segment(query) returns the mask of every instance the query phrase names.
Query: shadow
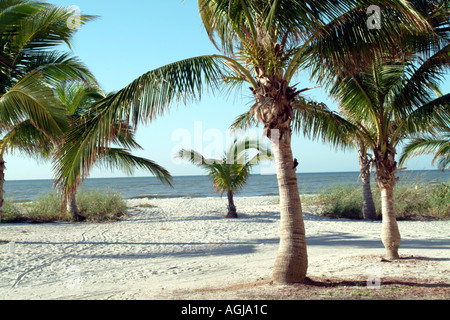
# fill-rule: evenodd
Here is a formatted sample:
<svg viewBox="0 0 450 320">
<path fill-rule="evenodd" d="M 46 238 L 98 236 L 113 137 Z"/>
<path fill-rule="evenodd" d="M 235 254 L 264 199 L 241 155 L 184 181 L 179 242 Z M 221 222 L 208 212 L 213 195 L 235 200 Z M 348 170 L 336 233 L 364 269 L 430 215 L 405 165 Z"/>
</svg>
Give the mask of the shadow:
<svg viewBox="0 0 450 320">
<path fill-rule="evenodd" d="M 275 212 L 251 213 L 240 213 L 238 208 L 237 215 L 239 217 L 230 219 L 231 218 L 225 218 L 227 212 L 226 210 L 220 211 L 207 211 L 207 215 L 183 217 L 179 217 L 173 216 L 169 218 L 165 219 L 160 217 L 147 217 L 139 218 L 137 214 L 133 214 L 129 221 L 138 222 L 151 222 L 154 220 L 163 220 L 168 223 L 172 222 L 193 221 L 212 221 L 217 220 L 243 222 L 271 223 L 279 221 L 279 213 Z"/>
<path fill-rule="evenodd" d="M 309 286 L 323 288 L 351 287 L 355 287 L 354 286 L 363 288 L 367 286 L 367 281 L 348 280 L 338 279 L 319 279 L 313 279 L 308 277 L 301 283 L 295 284 L 295 286 Z M 431 283 L 408 280 L 400 280 L 388 279 L 382 281 L 382 286 L 393 285 L 400 285 L 408 287 L 431 288 L 450 288 L 450 284 L 446 283 Z"/>
<path fill-rule="evenodd" d="M 411 260 L 428 261 L 450 261 L 450 258 L 436 258 L 430 257 L 416 256 L 413 256 L 409 257 L 402 257 L 398 260 Z"/>
<path fill-rule="evenodd" d="M 172 252 L 153 252 L 141 253 L 119 254 L 104 254 L 82 255 L 73 255 L 73 258 L 104 259 L 117 259 L 122 260 L 130 259 L 134 260 L 138 259 L 150 259 L 164 257 L 189 258 L 207 256 L 218 256 L 237 255 L 241 255 L 250 254 L 255 252 L 255 247 L 252 245 L 241 245 L 236 247 L 230 246 L 223 246 L 211 248 L 200 248 L 193 250 L 188 251 Z"/>
<path fill-rule="evenodd" d="M 113 259 L 149 259 L 153 258 L 175 256 L 181 258 L 188 258 L 206 256 L 215 256 L 238 255 L 250 254 L 256 252 L 257 245 L 264 244 L 269 244 L 278 243 L 279 239 L 265 239 L 261 240 L 257 239 L 256 240 L 243 242 L 96 242 L 92 241 L 78 242 L 16 242 L 17 245 L 38 245 L 61 246 L 72 246 L 76 245 L 83 246 L 102 246 L 104 247 L 125 246 L 129 252 L 138 247 L 144 252 L 140 253 L 94 254 L 90 255 L 74 254 L 68 254 L 74 258 Z M 152 247 L 161 247 L 159 246 L 174 248 L 180 248 L 179 251 L 166 251 L 165 249 L 159 250 L 162 252 L 152 252 Z M 82 253 L 82 247 L 77 253 Z"/>
<path fill-rule="evenodd" d="M 307 246 L 344 246 L 364 248 L 372 248 L 377 249 L 384 248 L 380 238 L 371 240 L 353 234 L 340 232 L 335 232 L 324 235 L 307 237 Z M 450 246 L 449 239 L 443 239 L 437 238 L 435 239 L 426 239 L 422 240 L 418 239 L 402 239 L 400 249 L 445 249 L 450 250 Z"/>
</svg>

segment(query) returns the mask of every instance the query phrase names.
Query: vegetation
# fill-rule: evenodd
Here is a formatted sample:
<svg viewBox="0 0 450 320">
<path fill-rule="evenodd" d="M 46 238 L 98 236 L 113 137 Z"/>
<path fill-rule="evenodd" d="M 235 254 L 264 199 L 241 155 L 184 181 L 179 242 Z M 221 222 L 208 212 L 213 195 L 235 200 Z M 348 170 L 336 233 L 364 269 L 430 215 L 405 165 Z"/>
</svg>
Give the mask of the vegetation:
<svg viewBox="0 0 450 320">
<path fill-rule="evenodd" d="M 394 192 L 396 219 L 401 220 L 433 220 L 450 219 L 450 183 L 433 184 L 417 182 L 419 183 L 399 183 Z M 320 214 L 334 218 L 363 219 L 362 205 L 363 201 L 362 186 L 354 184 L 330 187 L 325 189 L 317 195 L 310 197 L 304 197 L 303 200 L 306 205 L 317 205 L 322 206 Z M 381 220 L 381 201 L 379 192 L 373 192 L 373 196 L 375 200 L 376 204 L 377 219 Z"/>
<path fill-rule="evenodd" d="M 303 109 L 297 99 L 306 89 L 297 88 L 295 76 L 303 67 L 304 53 L 309 54 L 307 48 L 309 44 L 322 39 L 329 42 L 327 47 L 335 49 L 332 58 L 337 59 L 364 53 L 369 55 L 381 51 L 396 42 L 396 35 L 404 34 L 405 24 L 410 29 L 422 29 L 427 25 L 413 9 L 402 1 L 380 1 L 380 5 L 394 11 L 393 19 L 384 19 L 383 31 L 371 32 L 367 27 L 367 7 L 371 5 L 371 1 L 341 1 L 337 2 L 319 1 L 303 3 L 295 1 L 262 1 L 198 0 L 200 15 L 209 37 L 220 53 L 186 59 L 162 67 L 146 73 L 118 92 L 95 104 L 92 109 L 99 113 L 88 126 L 82 126 L 74 130 L 58 163 L 59 171 L 58 180 L 64 182 L 64 168 L 77 166 L 83 168 L 88 165 L 95 148 L 99 146 L 108 146 L 110 133 L 109 124 L 116 118 L 134 124 L 151 121 L 165 113 L 173 104 L 198 100 L 206 89 L 232 89 L 249 84 L 254 103 L 249 112 L 264 126 L 267 137 L 271 142 L 276 164 L 281 197 L 280 214 L 281 220 L 280 249 L 274 265 L 274 280 L 283 284 L 304 281 L 307 269 L 307 255 L 305 233 L 291 144 L 291 126 L 294 109 Z M 342 33 L 342 25 L 351 26 Z"/>
<path fill-rule="evenodd" d="M 280 192 L 280 245 L 273 272 L 274 282 L 290 284 L 305 281 L 308 264 L 303 216 L 291 143 L 292 133 L 301 131 L 314 138 L 320 135 L 334 145 L 354 144 L 359 152 L 364 192 L 358 190 L 360 196 L 347 198 L 356 191 L 343 187 L 319 197 L 329 211 L 338 216 L 358 217 L 369 208 L 361 204 L 360 197 L 372 195 L 370 184 L 370 166 L 375 168 L 377 211 L 383 217 L 382 238 L 388 260 L 397 259 L 401 239 L 396 218 L 409 218 L 417 213 L 416 207 L 427 208 L 429 215 L 448 217 L 448 184 L 403 190 L 397 186 L 398 161 L 401 145 L 412 139 L 401 161 L 417 154 L 434 152 L 442 169 L 448 166 L 448 136 L 435 133 L 441 129 L 448 134 L 450 94 L 441 94 L 439 86 L 450 65 L 449 7 L 445 0 L 425 1 L 380 0 L 376 4 L 384 10 L 380 27 L 373 30 L 367 26 L 367 8 L 374 3 L 365 0 L 321 1 L 198 0 L 199 12 L 207 34 L 220 53 L 186 59 L 149 71 L 116 93 L 92 96 L 80 86 L 58 87 L 69 79 L 82 84 L 95 83 L 94 76 L 75 58 L 51 50 L 55 47 L 69 42 L 74 31 L 67 26 L 70 10 L 35 1 L 0 1 L 0 130 L 2 135 L 0 155 L 0 220 L 3 212 L 4 154 L 16 150 L 53 159 L 56 185 L 63 194 L 62 198 L 55 194 L 19 208 L 12 204 L 5 205 L 14 217 L 19 211 L 37 221 L 50 221 L 56 217 L 66 220 L 54 201 L 69 203 L 76 216 L 79 209 L 91 220 L 111 219 L 124 213 L 118 198 L 108 196 L 107 203 L 84 200 L 76 192 L 95 164 L 102 162 L 129 172 L 136 167 L 144 168 L 169 185 L 171 174 L 151 160 L 135 157 L 128 152 L 139 145 L 133 138 L 138 124 L 151 122 L 163 114 L 174 104 L 195 101 L 209 88 L 226 92 L 245 85 L 249 85 L 253 104 L 239 121 L 261 123 L 272 147 Z M 229 215 L 236 215 L 232 193 L 244 184 L 250 167 L 234 165 L 209 168 L 216 189 L 229 195 Z M 308 101 L 302 94 L 311 88 L 299 88 L 296 76 L 303 70 L 310 71 L 315 81 L 327 89 L 340 105 L 340 112 L 334 113 L 319 104 Z M 81 16 L 83 24 L 92 17 Z M 406 202 L 412 194 L 418 197 Z"/>
<path fill-rule="evenodd" d="M 450 127 L 441 126 L 437 126 L 433 129 L 433 133 L 423 134 L 418 134 L 407 144 L 400 159 L 399 164 L 402 165 L 409 159 L 413 157 L 425 154 L 429 154 L 434 155 L 432 162 L 433 165 L 437 164 L 438 169 L 443 170 L 450 167 Z"/>
<path fill-rule="evenodd" d="M 64 79 L 76 77 L 88 82 L 92 80 L 92 75 L 78 59 L 66 53 L 62 53 L 54 48 L 66 44 L 70 46 L 72 36 L 75 31 L 67 27 L 66 22 L 73 12 L 65 8 L 35 1 L 14 0 L 16 1 L 0 1 L 0 45 L 2 49 L 0 55 L 0 134 L 5 135 L 0 141 L 1 145 L 0 158 L 0 217 L 3 210 L 3 190 L 5 163 L 3 157 L 6 152 L 18 149 L 28 155 L 33 155 L 42 151 L 42 144 L 37 141 L 44 136 L 48 139 L 61 135 L 65 122 L 63 109 L 52 92 L 51 85 Z M 16 139 L 14 147 L 10 146 L 11 138 L 9 133 L 13 132 L 15 136 L 18 128 L 22 129 L 23 134 L 20 139 Z M 82 15 L 80 19 L 80 26 L 93 18 Z"/>
<path fill-rule="evenodd" d="M 214 188 L 221 196 L 227 192 L 228 204 L 228 212 L 225 218 L 238 218 L 233 197 L 235 193 L 239 191 L 245 185 L 253 167 L 262 161 L 267 160 L 272 160 L 271 152 L 267 147 L 260 143 L 259 139 L 244 138 L 239 140 L 235 139 L 224 154 L 222 159 L 208 159 L 194 150 L 179 150 L 178 158 L 186 160 L 205 170 L 212 179 Z M 250 157 L 249 154 L 253 151 L 254 154 Z"/>
<path fill-rule="evenodd" d="M 3 136 L 0 142 L 0 219 L 3 211 L 3 188 L 5 164 L 3 158 L 6 153 L 21 152 L 28 156 L 56 160 L 61 154 L 61 148 L 65 143 L 70 129 L 75 126 L 83 126 L 94 117 L 94 113 L 86 114 L 86 108 L 96 101 L 106 97 L 98 86 L 93 75 L 77 58 L 65 53 L 61 53 L 53 48 L 65 44 L 69 45 L 75 30 L 69 27 L 67 22 L 74 12 L 70 8 L 60 7 L 35 1 L 14 0 L 16 1 L 0 1 L 1 31 L 0 43 L 2 48 L 0 63 L 0 132 Z M 59 180 L 55 182 L 63 194 L 61 205 L 63 212 L 68 204 L 75 220 L 84 219 L 77 207 L 75 195 L 78 187 L 88 175 L 90 170 L 98 162 L 110 168 L 119 168 L 129 174 L 136 168 L 143 168 L 158 176 L 162 182 L 170 184 L 171 176 L 167 171 L 153 161 L 130 154 L 130 149 L 141 148 L 134 138 L 134 131 L 132 127 L 119 121 L 114 121 L 109 124 L 113 133 L 109 132 L 107 139 L 119 147 L 106 148 L 96 145 L 94 152 L 88 155 L 89 162 L 83 168 L 82 172 L 78 166 L 60 168 L 64 175 L 63 182 Z M 80 26 L 94 17 L 82 15 L 80 19 Z"/>
<path fill-rule="evenodd" d="M 71 212 L 67 211 L 60 212 L 60 205 L 63 197 L 56 192 L 51 192 L 41 196 L 34 201 L 26 203 L 17 203 L 10 201 L 5 201 L 5 211 L 2 218 L 4 222 L 20 222 L 45 223 L 59 221 L 73 221 L 73 216 Z M 123 218 L 126 214 L 127 207 L 125 202 L 119 193 L 114 194 L 102 192 L 98 190 L 90 191 L 80 191 L 77 195 L 77 201 L 81 214 L 86 217 L 86 222 L 102 222 L 115 221 Z"/>
<path fill-rule="evenodd" d="M 355 61 L 353 56 L 344 57 L 338 61 L 326 56 L 331 50 L 325 47 L 320 40 L 312 45 L 309 65 L 318 82 L 328 88 L 330 93 L 340 104 L 340 111 L 355 127 L 352 131 L 357 131 L 372 153 L 376 184 L 381 193 L 383 223 L 382 228 L 382 241 L 386 249 L 386 258 L 390 260 L 399 258 L 398 250 L 401 242 L 401 235 L 396 221 L 394 189 L 398 179 L 397 174 L 400 169 L 396 157 L 402 143 L 416 134 L 431 131 L 438 126 L 446 126 L 450 118 L 450 94 L 442 94 L 439 89 L 441 80 L 448 71 L 450 64 L 450 35 L 447 27 L 449 23 L 448 6 L 442 2 L 432 2 L 412 1 L 411 5 L 427 22 L 433 33 L 426 30 L 417 32 L 399 40 L 400 45 L 371 58 L 366 55 L 364 66 Z"/>
<path fill-rule="evenodd" d="M 116 122 L 109 125 L 115 129 L 109 139 L 121 147 L 96 148 L 95 154 L 90 156 L 90 163 L 88 168 L 85 168 L 84 175 L 87 176 L 91 167 L 95 165 L 102 165 L 111 168 L 120 169 L 127 174 L 131 174 L 135 168 L 141 168 L 157 174 L 161 181 L 171 185 L 171 176 L 169 172 L 151 160 L 144 158 L 135 156 L 130 153 L 130 149 L 142 149 L 135 139 L 135 129 L 122 122 Z M 85 124 L 90 121 L 93 115 L 87 112 L 89 106 L 99 100 L 105 98 L 105 93 L 99 88 L 97 84 L 88 84 L 79 80 L 65 81 L 55 86 L 55 91 L 60 102 L 67 109 L 68 124 L 68 128 L 60 138 L 56 140 L 53 160 L 57 159 L 66 140 L 66 135 L 70 132 L 70 128 Z M 57 184 L 63 195 L 62 200 L 62 212 L 68 208 L 73 215 L 76 221 L 86 219 L 84 215 L 80 213 L 76 200 L 76 193 L 84 178 L 79 170 L 78 172 L 76 167 L 63 168 L 67 175 L 67 180 L 65 185 L 61 185 Z"/>
</svg>

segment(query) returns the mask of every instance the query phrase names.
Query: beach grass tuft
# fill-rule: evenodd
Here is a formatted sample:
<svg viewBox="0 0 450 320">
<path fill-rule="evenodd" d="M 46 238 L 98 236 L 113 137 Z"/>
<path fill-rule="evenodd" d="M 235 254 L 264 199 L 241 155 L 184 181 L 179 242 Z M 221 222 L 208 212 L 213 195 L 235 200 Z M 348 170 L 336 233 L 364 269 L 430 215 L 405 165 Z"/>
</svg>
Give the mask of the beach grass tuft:
<svg viewBox="0 0 450 320">
<path fill-rule="evenodd" d="M 396 215 L 398 220 L 442 220 L 450 219 L 450 183 L 408 183 L 404 182 L 398 184 L 395 189 L 395 205 Z M 325 188 L 317 195 L 310 197 L 302 197 L 302 200 L 305 205 L 317 205 L 322 207 L 321 214 L 327 216 L 335 218 L 363 219 L 362 206 L 363 208 L 363 194 L 362 185 L 342 185 Z M 378 219 L 381 219 L 381 196 L 379 191 L 376 186 L 372 186 L 372 193 L 376 208 Z"/>
<path fill-rule="evenodd" d="M 73 216 L 69 211 L 61 212 L 61 196 L 55 192 L 50 192 L 39 196 L 35 201 L 24 203 L 18 203 L 8 200 L 5 201 L 4 208 L 4 212 L 2 216 L 2 222 L 11 223 L 25 222 L 34 223 L 44 223 L 60 221 L 65 222 L 69 222 L 73 220 Z M 97 190 L 88 190 L 84 191 L 79 191 L 76 197 L 79 210 L 82 215 L 86 217 L 85 221 L 90 222 L 117 221 L 126 214 L 127 208 L 126 202 L 122 198 L 121 194 L 117 193 L 104 192 Z"/>
</svg>

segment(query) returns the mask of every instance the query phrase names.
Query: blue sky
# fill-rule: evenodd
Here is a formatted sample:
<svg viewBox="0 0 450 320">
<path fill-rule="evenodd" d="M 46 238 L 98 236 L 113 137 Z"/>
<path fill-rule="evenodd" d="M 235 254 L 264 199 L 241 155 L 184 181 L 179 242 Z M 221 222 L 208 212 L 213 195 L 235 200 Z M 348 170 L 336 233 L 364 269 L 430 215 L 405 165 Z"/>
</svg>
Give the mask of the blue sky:
<svg viewBox="0 0 450 320">
<path fill-rule="evenodd" d="M 144 73 L 169 63 L 183 59 L 217 52 L 204 31 L 198 13 L 197 0 L 131 0 L 127 2 L 111 0 L 53 0 L 49 3 L 64 6 L 77 5 L 84 14 L 98 15 L 98 19 L 83 26 L 74 39 L 72 51 L 89 67 L 105 91 L 114 91 L 119 90 Z M 173 106 L 168 114 L 145 127 L 141 126 L 138 131 L 137 139 L 144 149 L 133 154 L 152 159 L 169 170 L 173 176 L 203 174 L 201 170 L 189 164 L 179 164 L 173 161 L 172 150 L 180 144 L 180 140 L 174 139 L 173 134 L 182 130 L 190 132 L 192 136 L 191 146 L 194 146 L 194 123 L 202 123 L 203 134 L 212 129 L 221 132 L 225 135 L 229 126 L 237 116 L 247 110 L 250 104 L 249 93 L 245 90 L 229 97 L 219 96 L 204 96 L 199 104 Z M 334 172 L 359 170 L 356 152 L 333 151 L 329 146 L 318 142 L 313 142 L 299 136 L 293 138 L 292 145 L 294 156 L 300 160 L 299 172 Z M 6 180 L 52 179 L 51 165 L 20 156 L 8 155 L 4 157 L 7 162 Z M 407 163 L 408 169 L 432 169 L 430 155 L 413 159 Z M 126 176 L 119 171 L 97 168 L 92 171 L 91 177 L 107 177 Z M 311 97 L 328 104 L 333 110 L 336 106 L 319 88 L 307 93 Z M 309 87 L 311 83 L 306 75 L 298 75 L 299 87 Z M 136 171 L 134 176 L 148 176 L 146 172 Z M 205 140 L 203 144 L 204 149 L 210 142 Z M 442 91 L 448 92 L 448 84 Z"/>
</svg>

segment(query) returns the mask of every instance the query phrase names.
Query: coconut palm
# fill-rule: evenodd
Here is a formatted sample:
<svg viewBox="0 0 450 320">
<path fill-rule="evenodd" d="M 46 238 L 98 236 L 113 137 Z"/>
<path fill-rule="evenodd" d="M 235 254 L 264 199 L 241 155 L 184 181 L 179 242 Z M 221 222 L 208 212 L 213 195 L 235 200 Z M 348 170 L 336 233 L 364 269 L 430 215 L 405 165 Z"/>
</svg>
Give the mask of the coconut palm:
<svg viewBox="0 0 450 320">
<path fill-rule="evenodd" d="M 9 1 L 0 1 L 0 44 L 2 49 L 0 53 L 0 126 L 3 133 L 32 125 L 48 138 L 60 135 L 66 124 L 64 111 L 49 86 L 56 81 L 72 77 L 79 77 L 87 81 L 91 81 L 93 77 L 85 67 L 75 58 L 67 54 L 50 50 L 64 43 L 70 45 L 70 39 L 75 31 L 67 27 L 67 20 L 72 14 L 71 10 L 36 1 L 11 0 Z M 0 215 L 2 210 L 5 162 L 3 156 L 8 147 L 6 141 L 2 141 L 2 150 L 0 160 Z M 80 25 L 93 17 L 84 16 L 80 18 Z"/>
<path fill-rule="evenodd" d="M 411 136 L 434 127 L 448 123 L 450 94 L 436 94 L 443 76 L 448 70 L 450 59 L 450 47 L 448 6 L 443 2 L 413 1 L 412 5 L 425 17 L 433 30 L 426 32 L 419 32 L 403 39 L 398 46 L 385 53 L 382 61 L 378 55 L 366 67 L 360 68 L 356 64 L 352 66 L 353 60 L 344 58 L 339 61 L 330 61 L 325 54 L 329 54 L 329 48 L 324 49 L 320 45 L 311 47 L 317 59 L 313 64 L 313 74 L 319 77 L 319 82 L 327 81 L 330 94 L 338 100 L 347 115 L 352 116 L 352 122 L 356 123 L 364 137 L 364 141 L 370 148 L 373 153 L 377 187 L 380 189 L 382 197 L 382 241 L 386 249 L 386 259 L 397 259 L 401 238 L 395 215 L 393 190 L 398 179 L 395 175 L 402 169 L 398 167 L 396 156 L 399 146 Z M 350 72 L 355 69 L 359 72 Z"/>
<path fill-rule="evenodd" d="M 228 212 L 225 218 L 238 218 L 233 197 L 235 193 L 239 191 L 247 182 L 253 168 L 256 165 L 261 161 L 267 160 L 271 160 L 271 151 L 266 147 L 262 146 L 258 140 L 246 138 L 241 140 L 235 139 L 224 154 L 222 159 L 212 159 L 206 158 L 201 154 L 194 150 L 180 150 L 177 157 L 188 161 L 205 170 L 212 179 L 214 188 L 222 196 L 226 191 L 228 200 Z M 249 152 L 255 151 L 253 156 L 249 159 Z"/>
<path fill-rule="evenodd" d="M 72 136 L 74 140 L 79 139 L 78 149 L 66 143 L 66 152 L 59 162 L 59 168 L 73 165 L 82 168 L 89 160 L 88 154 L 93 151 L 96 145 L 108 145 L 108 123 L 115 118 L 136 124 L 154 119 L 164 114 L 172 104 L 187 103 L 198 100 L 207 88 L 238 87 L 245 83 L 251 86 L 251 92 L 254 103 L 250 110 L 264 126 L 267 136 L 271 141 L 276 164 L 280 193 L 281 228 L 280 247 L 274 266 L 274 281 L 284 283 L 302 282 L 305 278 L 308 265 L 305 234 L 301 205 L 291 147 L 291 120 L 296 99 L 301 93 L 293 80 L 304 59 L 304 51 L 308 43 L 329 33 L 329 28 L 323 28 L 330 20 L 335 22 L 334 26 L 339 26 L 349 19 L 348 11 L 356 14 L 363 24 L 356 24 L 352 34 L 340 38 L 339 52 L 335 57 L 344 56 L 353 51 L 372 53 L 371 46 L 377 48 L 386 42 L 368 31 L 366 8 L 372 3 L 358 0 L 358 7 L 354 1 L 297 1 L 275 0 L 269 1 L 247 0 L 199 0 L 200 15 L 209 37 L 221 54 L 196 57 L 176 62 L 148 72 L 115 94 L 96 104 L 93 108 L 97 115 L 89 126 L 74 130 Z M 399 21 L 413 25 L 423 27 L 423 22 L 412 9 L 402 1 L 381 1 L 381 5 L 399 8 L 391 30 L 403 30 Z M 64 181 L 65 177 L 62 171 L 58 179 Z M 385 36 L 389 43 L 392 37 Z"/>
<path fill-rule="evenodd" d="M 111 169 L 119 169 L 127 174 L 131 175 L 134 168 L 140 168 L 156 174 L 162 182 L 171 185 L 171 176 L 169 172 L 151 160 L 130 154 L 131 149 L 143 149 L 135 140 L 135 130 L 124 123 L 112 123 L 111 125 L 114 129 L 114 133 L 110 138 L 113 143 L 121 147 L 114 147 L 102 148 L 96 151 L 96 155 L 90 165 L 91 167 L 95 165 L 105 166 Z M 58 157 L 61 147 L 66 143 L 65 138 L 70 129 L 77 126 L 83 125 L 91 119 L 85 113 L 89 106 L 97 101 L 105 98 L 106 94 L 96 85 L 90 85 L 83 81 L 75 80 L 61 82 L 55 89 L 56 95 L 63 105 L 67 110 L 69 126 L 62 136 L 61 135 L 55 145 L 56 150 L 53 151 L 54 160 Z M 72 183 L 64 188 L 59 187 L 62 193 L 62 211 L 67 211 L 71 212 L 75 220 L 78 221 L 85 219 L 79 211 L 76 202 L 76 193 L 83 180 L 79 172 L 72 171 L 73 178 Z"/>
<path fill-rule="evenodd" d="M 331 90 L 332 94 L 340 100 L 347 112 L 353 116 L 355 121 L 362 130 L 366 132 L 365 142 L 373 151 L 377 186 L 380 190 L 382 195 L 382 215 L 383 219 L 382 240 L 385 246 L 387 259 L 395 259 L 399 257 L 398 252 L 401 239 L 395 216 L 393 191 L 397 180 L 396 173 L 401 169 L 397 167 L 396 154 L 400 144 L 419 130 L 426 130 L 431 124 L 447 120 L 449 109 L 450 95 L 439 97 L 433 97 L 433 89 L 428 86 L 429 77 L 425 83 L 423 75 L 430 60 L 416 68 L 412 62 L 402 62 L 394 61 L 390 64 L 374 64 L 369 70 L 357 76 L 348 76 L 335 83 Z M 376 135 L 371 134 L 371 128 L 376 127 Z M 436 70 L 439 66 L 432 64 L 431 68 Z M 368 127 L 363 124 L 369 123 Z"/>
</svg>

